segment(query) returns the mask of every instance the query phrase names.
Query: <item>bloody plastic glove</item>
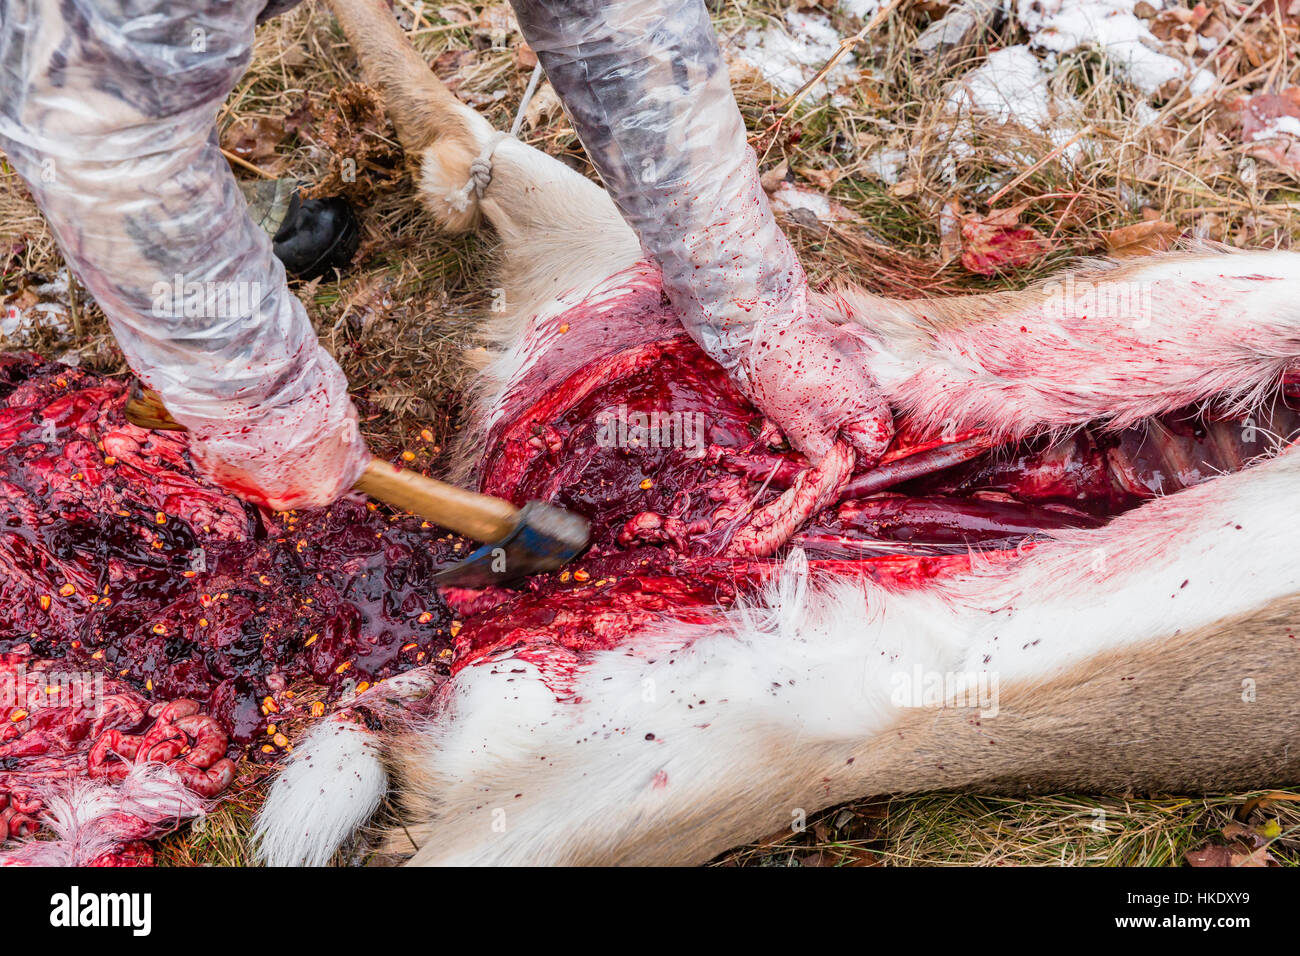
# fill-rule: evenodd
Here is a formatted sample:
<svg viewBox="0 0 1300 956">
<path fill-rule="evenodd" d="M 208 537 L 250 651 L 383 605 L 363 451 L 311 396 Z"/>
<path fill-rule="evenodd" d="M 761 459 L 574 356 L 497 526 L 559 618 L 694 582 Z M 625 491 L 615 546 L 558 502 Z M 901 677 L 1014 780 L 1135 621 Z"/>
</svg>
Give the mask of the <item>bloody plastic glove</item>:
<svg viewBox="0 0 1300 956">
<path fill-rule="evenodd" d="M 829 452 L 838 433 L 854 447 L 862 464 L 873 464 L 883 455 L 893 436 L 892 413 L 863 369 L 861 341 L 814 314 L 777 325 L 767 325 L 757 330 L 748 351 L 741 358 L 736 372 L 739 383 L 750 398 L 783 432 L 791 445 L 817 463 Z"/>
<path fill-rule="evenodd" d="M 892 432 L 892 418 L 867 374 L 858 349 L 809 308 L 806 275 L 771 212 L 703 0 L 512 0 L 523 34 L 534 49 L 609 193 L 651 257 L 662 267 L 665 292 L 689 333 L 788 437 L 790 442 L 815 461 L 824 455 L 840 430 L 868 463 L 879 457 Z"/>
<path fill-rule="evenodd" d="M 249 62 L 254 26 L 266 0 L 134 0 L 129 5 L 83 0 L 3 0 L 0 4 L 0 147 L 29 186 L 57 239 L 66 261 L 102 308 L 129 362 L 140 378 L 159 393 L 173 417 L 191 430 L 194 459 L 209 476 L 250 500 L 280 509 L 326 504 L 351 487 L 368 459 L 342 372 L 318 342 L 301 303 L 290 293 L 268 237 L 253 222 L 215 138 L 216 112 Z"/>
</svg>

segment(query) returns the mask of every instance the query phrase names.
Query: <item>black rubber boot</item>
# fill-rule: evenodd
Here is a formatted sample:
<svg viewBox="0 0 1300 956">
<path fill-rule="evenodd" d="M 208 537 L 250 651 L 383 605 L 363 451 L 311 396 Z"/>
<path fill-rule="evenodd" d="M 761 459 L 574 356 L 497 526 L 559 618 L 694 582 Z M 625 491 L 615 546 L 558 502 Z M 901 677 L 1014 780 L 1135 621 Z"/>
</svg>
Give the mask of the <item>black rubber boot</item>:
<svg viewBox="0 0 1300 956">
<path fill-rule="evenodd" d="M 298 279 L 308 280 L 329 274 L 336 269 L 341 270 L 349 264 L 360 242 L 360 230 L 350 204 L 344 198 L 302 199 L 298 194 L 298 184 L 294 179 L 240 183 L 248 203 L 250 215 L 272 237 L 274 253 L 283 263 L 288 274 Z"/>
</svg>

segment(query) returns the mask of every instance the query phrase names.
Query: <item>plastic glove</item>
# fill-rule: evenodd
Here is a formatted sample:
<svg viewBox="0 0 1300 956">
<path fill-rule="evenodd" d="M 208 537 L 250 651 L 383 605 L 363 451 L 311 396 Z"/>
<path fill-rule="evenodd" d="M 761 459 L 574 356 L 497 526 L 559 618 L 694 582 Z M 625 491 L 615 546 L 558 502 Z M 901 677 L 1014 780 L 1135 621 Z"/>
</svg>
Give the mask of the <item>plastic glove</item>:
<svg viewBox="0 0 1300 956">
<path fill-rule="evenodd" d="M 815 462 L 827 453 L 837 430 L 844 433 L 867 464 L 879 457 L 892 434 L 892 420 L 860 359 L 862 346 L 844 337 L 809 307 L 806 275 L 771 212 L 703 0 L 512 0 L 523 34 L 534 49 L 611 196 L 647 251 L 662 266 L 665 291 L 687 330 L 801 451 Z"/>
<path fill-rule="evenodd" d="M 218 108 L 248 64 L 256 20 L 266 0 L 134 0 L 130 5 L 79 0 L 0 0 L 0 147 L 29 186 L 70 266 L 103 310 L 131 366 L 146 384 L 158 391 L 173 417 L 191 430 L 193 458 L 208 476 L 248 499 L 279 509 L 325 504 L 352 486 L 368 459 L 342 372 L 318 342 L 301 304 L 289 291 L 269 239 L 248 217 L 246 206 L 216 142 L 214 123 Z"/>
<path fill-rule="evenodd" d="M 893 436 L 892 414 L 869 377 L 861 369 L 862 342 L 814 313 L 776 326 L 771 323 L 760 328 L 738 367 L 736 376 L 748 396 L 783 432 L 790 444 L 816 464 L 830 451 L 838 433 L 857 451 L 860 464 L 873 464 L 884 454 Z"/>
</svg>

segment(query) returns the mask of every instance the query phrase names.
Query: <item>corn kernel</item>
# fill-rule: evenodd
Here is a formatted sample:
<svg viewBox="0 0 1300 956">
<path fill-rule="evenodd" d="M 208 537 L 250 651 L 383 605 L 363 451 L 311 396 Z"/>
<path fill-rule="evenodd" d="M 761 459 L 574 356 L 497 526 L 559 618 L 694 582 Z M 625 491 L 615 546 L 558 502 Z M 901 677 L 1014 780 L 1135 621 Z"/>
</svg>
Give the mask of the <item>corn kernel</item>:
<svg viewBox="0 0 1300 956">
<path fill-rule="evenodd" d="M 21 708 L 17 708 L 10 712 L 9 719 L 14 723 L 20 722 L 28 717 L 28 711 Z"/>
<path fill-rule="evenodd" d="M 41 595 L 39 599 L 39 605 L 43 611 L 48 611 L 51 605 L 51 597 L 48 595 Z"/>
<path fill-rule="evenodd" d="M 433 617 L 432 613 L 427 611 L 420 614 L 417 619 L 417 623 L 422 624 L 426 624 L 430 622 Z"/>
<path fill-rule="evenodd" d="M 426 442 L 432 442 L 434 437 L 432 433 L 429 429 L 425 428 L 420 431 L 420 437 Z"/>
<path fill-rule="evenodd" d="M 166 628 L 164 624 L 158 623 L 153 626 L 152 630 L 154 634 L 162 635 L 166 633 Z"/>
<path fill-rule="evenodd" d="M 581 583 L 588 581 L 590 576 L 587 571 L 581 569 L 574 571 L 573 576 L 574 580 Z"/>
<path fill-rule="evenodd" d="M 165 524 L 167 521 L 167 517 L 165 513 L 161 512 L 157 512 L 155 516 L 155 520 L 157 524 Z"/>
<path fill-rule="evenodd" d="M 73 595 L 76 591 L 75 586 L 70 583 L 66 583 L 60 587 L 58 592 L 61 596 L 68 597 Z"/>
<path fill-rule="evenodd" d="M 310 711 L 311 716 L 315 718 L 321 717 L 324 713 L 325 709 L 324 703 L 320 701 L 316 701 L 311 704 Z"/>
<path fill-rule="evenodd" d="M 408 450 L 401 453 L 401 459 L 407 462 L 411 462 L 415 460 L 415 454 Z"/>
</svg>

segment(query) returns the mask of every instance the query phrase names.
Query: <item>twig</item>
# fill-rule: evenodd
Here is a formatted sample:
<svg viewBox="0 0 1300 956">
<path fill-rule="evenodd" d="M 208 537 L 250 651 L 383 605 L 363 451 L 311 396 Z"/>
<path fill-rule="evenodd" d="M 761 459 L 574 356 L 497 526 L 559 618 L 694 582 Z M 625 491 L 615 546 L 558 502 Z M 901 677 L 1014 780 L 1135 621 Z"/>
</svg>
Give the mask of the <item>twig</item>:
<svg viewBox="0 0 1300 956">
<path fill-rule="evenodd" d="M 77 281 L 70 268 L 68 272 L 69 315 L 73 330 L 74 336 L 79 342 L 82 338 L 82 329 L 77 291 L 78 285 Z"/>
<path fill-rule="evenodd" d="M 1218 54 L 1235 36 L 1244 25 L 1249 17 L 1263 4 L 1264 0 L 1254 0 L 1253 4 L 1243 13 L 1234 26 L 1217 46 L 1204 58 L 1204 62 L 1212 62 Z M 1195 68 L 1189 68 L 1188 75 L 1175 93 L 1167 102 L 1165 106 L 1150 125 L 1154 126 L 1162 122 L 1173 109 L 1176 102 L 1189 87 L 1197 72 Z"/>
<path fill-rule="evenodd" d="M 221 153 L 228 161 L 256 174 L 270 180 L 278 179 L 279 177 L 264 170 L 223 148 L 222 147 Z"/>
<path fill-rule="evenodd" d="M 988 203 L 990 207 L 994 206 L 1005 194 L 1019 185 L 1049 162 L 1056 158 L 1081 138 L 1092 132 L 1092 126 L 1086 126 L 1074 134 L 1070 139 L 1056 147 L 1043 157 L 995 193 Z"/>
<path fill-rule="evenodd" d="M 785 112 L 765 132 L 769 132 L 782 126 L 812 89 L 827 76 L 832 69 L 859 43 L 869 35 L 877 25 L 902 4 L 903 0 L 891 0 L 875 13 L 862 29 L 852 36 L 841 40 L 838 48 L 812 78 L 806 82 L 785 100 L 771 106 L 772 111 L 785 107 Z"/>
<path fill-rule="evenodd" d="M 407 31 L 407 36 L 409 37 L 438 34 L 463 29 L 472 29 L 475 24 L 469 23 L 462 23 L 458 24 L 444 24 L 427 27 L 416 30 Z"/>
</svg>

